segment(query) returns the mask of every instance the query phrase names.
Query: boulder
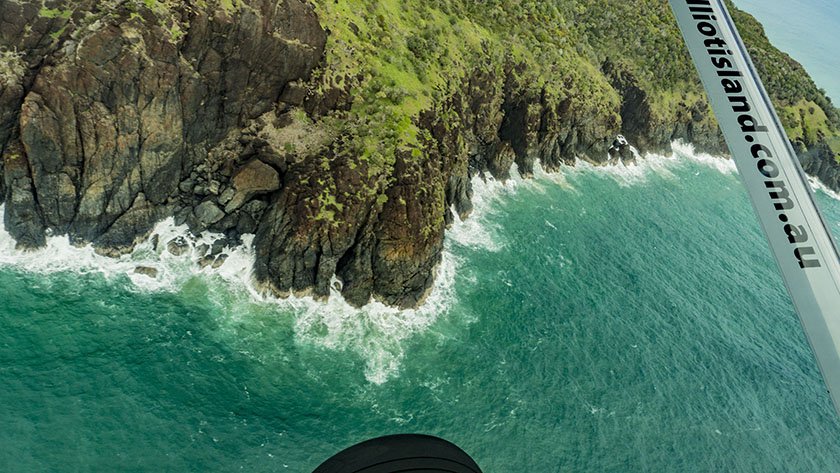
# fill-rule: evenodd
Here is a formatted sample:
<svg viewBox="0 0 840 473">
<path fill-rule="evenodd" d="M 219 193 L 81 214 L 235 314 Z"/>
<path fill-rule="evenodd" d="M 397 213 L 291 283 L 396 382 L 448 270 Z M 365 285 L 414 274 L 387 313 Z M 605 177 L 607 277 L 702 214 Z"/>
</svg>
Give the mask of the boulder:
<svg viewBox="0 0 840 473">
<path fill-rule="evenodd" d="M 0 201 L 5 201 L 6 228 L 23 248 L 44 246 L 47 228 L 83 244 L 93 242 L 100 252 L 122 254 L 147 235 L 157 221 L 173 214 L 175 205 L 192 209 L 197 200 L 192 192 L 215 196 L 228 187 L 227 176 L 204 164 L 211 150 L 252 120 L 272 111 L 289 81 L 306 81 L 323 56 L 326 36 L 311 5 L 303 0 L 241 0 L 233 13 L 221 14 L 217 2 L 121 2 L 73 1 L 65 14 L 64 3 L 53 0 L 14 0 L 0 3 L 0 151 Z M 204 222 L 221 219 L 220 211 L 204 206 Z M 178 221 L 192 223 L 181 215 Z M 62 15 L 51 14 L 58 7 Z"/>
<path fill-rule="evenodd" d="M 211 255 L 214 256 L 221 254 L 224 249 L 229 243 L 226 238 L 219 238 L 213 242 L 210 252 Z"/>
<path fill-rule="evenodd" d="M 209 266 L 214 263 L 215 258 L 214 256 L 206 255 L 201 257 L 198 261 L 199 267 L 203 269 L 204 268 Z"/>
<path fill-rule="evenodd" d="M 134 271 L 134 273 L 143 275 L 147 276 L 151 278 L 156 278 L 159 272 L 157 268 L 146 266 L 137 266 Z"/>
<path fill-rule="evenodd" d="M 237 209 L 254 196 L 277 191 L 280 187 L 280 180 L 279 175 L 275 169 L 269 165 L 257 159 L 253 159 L 240 169 L 233 178 L 233 186 L 235 193 L 225 208 L 226 213 L 230 213 Z"/>
<path fill-rule="evenodd" d="M 179 237 L 174 238 L 167 243 L 167 248 L 170 254 L 177 256 L 183 255 L 185 253 L 189 250 L 189 244 L 184 237 L 179 236 Z"/>
<path fill-rule="evenodd" d="M 212 268 L 216 269 L 222 266 L 226 260 L 227 260 L 228 256 L 227 254 L 221 254 L 213 261 Z"/>
<path fill-rule="evenodd" d="M 217 222 L 223 218 L 225 214 L 213 201 L 204 201 L 194 209 L 194 215 L 199 222 L 205 225 L 210 225 Z"/>
<path fill-rule="evenodd" d="M 209 266 L 214 269 L 216 269 L 222 266 L 228 257 L 228 254 L 221 254 L 217 256 L 210 255 L 206 255 L 202 257 L 198 260 L 199 267 L 203 269 Z"/>
</svg>

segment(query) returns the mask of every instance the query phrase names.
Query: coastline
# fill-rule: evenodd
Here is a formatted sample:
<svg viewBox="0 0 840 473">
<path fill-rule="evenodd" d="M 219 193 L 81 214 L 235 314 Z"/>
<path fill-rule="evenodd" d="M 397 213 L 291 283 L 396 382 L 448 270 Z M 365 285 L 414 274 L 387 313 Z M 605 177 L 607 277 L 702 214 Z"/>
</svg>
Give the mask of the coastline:
<svg viewBox="0 0 840 473">
<path fill-rule="evenodd" d="M 3 75 L 0 133 L 5 228 L 23 248 L 41 248 L 51 234 L 68 234 L 76 245 L 92 244 L 100 252 L 118 257 L 145 243 L 156 224 L 169 218 L 196 234 L 225 234 L 207 246 L 232 245 L 253 234 L 254 274 L 261 287 L 279 296 L 291 294 L 329 297 L 337 275 L 344 300 L 359 308 L 373 299 L 401 309 L 420 306 L 432 287 L 445 245 L 445 228 L 473 212 L 473 178 L 478 175 L 506 180 L 514 163 L 521 176 L 561 169 L 577 160 L 603 165 L 615 135 L 622 134 L 642 152 L 667 152 L 679 138 L 714 154 L 725 148 L 668 9 L 643 10 L 618 2 L 610 8 L 640 22 L 661 25 L 662 42 L 629 47 L 637 38 L 627 30 L 613 28 L 605 12 L 562 8 L 550 14 L 581 21 L 577 37 L 592 50 L 570 50 L 546 21 L 520 31 L 518 15 L 530 15 L 525 5 L 487 17 L 479 4 L 458 1 L 445 8 L 413 1 L 403 9 L 380 3 L 358 12 L 330 2 L 290 0 L 284 12 L 248 1 L 220 11 L 214 3 L 193 9 L 169 0 L 136 6 L 120 4 L 87 16 L 88 0 L 74 10 L 35 9 L 31 2 L 2 4 L 3 13 L 24 35 L 3 34 L 1 48 L 21 52 L 0 58 L 10 73 Z M 791 86 L 772 67 L 766 70 L 770 93 L 799 102 L 781 108 L 805 167 L 831 187 L 840 186 L 840 165 L 832 161 L 834 115 L 802 69 L 791 63 Z M 758 51 L 757 64 L 774 63 L 779 55 L 750 16 L 737 15 Z M 248 27 L 255 17 L 287 36 Z M 242 59 L 235 64 L 203 59 L 216 57 L 220 52 Z M 283 65 L 283 74 L 266 74 L 265 61 Z M 229 84 L 249 82 L 251 94 Z M 591 35 L 604 36 L 605 41 L 583 41 Z M 37 38 L 52 37 L 50 45 L 37 44 Z M 223 264 L 214 253 L 207 264 Z M 500 46 L 515 41 L 509 54 Z M 678 59 L 657 61 L 665 53 Z"/>
<path fill-rule="evenodd" d="M 683 161 L 697 162 L 727 176 L 736 172 L 730 159 L 695 152 L 691 145 L 674 141 L 670 156 L 647 154 L 634 165 L 619 164 L 595 166 L 583 161 L 548 172 L 537 166 L 533 177 L 522 179 L 513 164 L 508 180 L 498 181 L 490 176 L 473 178 L 473 212 L 464 220 L 457 218 L 447 231 L 441 263 L 436 270 L 435 283 L 428 298 L 417 308 L 402 309 L 374 301 L 359 307 L 348 304 L 334 285 L 339 282 L 335 275 L 331 278 L 334 284 L 328 297 L 298 296 L 277 297 L 260 289 L 260 284 L 252 278 L 255 254 L 251 244 L 253 236 L 245 235 L 241 245 L 223 248 L 227 257 L 218 268 L 200 265 L 203 245 L 209 246 L 224 235 L 207 232 L 198 237 L 192 236 L 187 225 L 176 226 L 171 218 L 157 224 L 150 237 L 131 252 L 115 258 L 102 255 L 90 244 L 80 247 L 72 245 L 66 235 L 49 237 L 45 248 L 24 251 L 16 250 L 14 239 L 4 230 L 0 230 L 0 266 L 47 276 L 57 273 L 98 273 L 109 282 L 127 278 L 131 290 L 143 292 L 180 293 L 195 277 L 237 297 L 239 304 L 253 304 L 293 315 L 296 337 L 300 341 L 331 349 L 349 349 L 360 353 L 366 361 L 365 376 L 370 383 L 383 384 L 398 373 L 404 352 L 404 342 L 427 330 L 439 319 L 446 316 L 458 302 L 455 286 L 456 275 L 462 271 L 464 262 L 453 252 L 453 245 L 476 251 L 494 253 L 501 251 L 507 244 L 487 221 L 500 200 L 515 196 L 520 188 L 536 189 L 546 186 L 559 186 L 569 190 L 566 176 L 592 172 L 613 179 L 619 187 L 644 185 L 649 174 L 672 175 L 668 168 L 679 167 Z M 182 237 L 188 246 L 180 255 L 174 255 L 168 249 L 168 243 Z M 157 277 L 137 273 L 138 268 L 154 268 Z M 577 193 L 587 189 L 572 189 Z"/>
<path fill-rule="evenodd" d="M 771 41 L 802 64 L 820 87 L 824 88 L 834 103 L 840 104 L 840 84 L 834 72 L 840 68 L 840 60 L 835 52 L 836 44 L 829 32 L 837 30 L 840 25 L 840 16 L 830 2 L 825 0 L 773 1 L 735 0 L 735 4 L 741 9 L 749 12 L 764 24 L 765 29 Z"/>
</svg>

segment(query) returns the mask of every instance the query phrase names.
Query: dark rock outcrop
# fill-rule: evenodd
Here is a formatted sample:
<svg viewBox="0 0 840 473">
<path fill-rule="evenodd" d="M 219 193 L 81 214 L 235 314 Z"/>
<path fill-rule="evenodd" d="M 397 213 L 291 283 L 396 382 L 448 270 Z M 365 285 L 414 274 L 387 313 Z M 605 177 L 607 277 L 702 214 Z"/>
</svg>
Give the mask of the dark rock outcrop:
<svg viewBox="0 0 840 473">
<path fill-rule="evenodd" d="M 605 164 L 612 139 L 620 132 L 642 151 L 667 151 L 672 140 L 683 139 L 716 154 L 726 148 L 705 103 L 678 98 L 667 121 L 654 112 L 653 100 L 626 66 L 607 60 L 601 68 L 607 80 L 593 97 L 578 93 L 582 79 L 567 79 L 559 89 L 538 85 L 523 63 L 501 56 L 482 58 L 415 120 L 419 142 L 413 150 L 400 148 L 376 162 L 353 147 L 352 134 L 337 124 L 361 97 L 353 96 L 351 84 L 364 80 L 364 73 L 348 73 L 324 87 L 313 87 L 309 79 L 323 62 L 327 34 L 305 0 L 244 0 L 231 11 L 216 1 L 100 2 L 77 0 L 69 10 L 61 1 L 0 1 L 0 198 L 6 201 L 5 226 L 24 249 L 44 245 L 46 233 L 66 234 L 77 244 L 91 243 L 103 254 L 119 255 L 147 236 L 155 222 L 170 216 L 196 234 L 212 230 L 225 236 L 195 249 L 200 267 L 218 267 L 225 262 L 224 248 L 240 243 L 242 234 L 255 233 L 255 277 L 268 290 L 280 295 L 295 293 L 325 297 L 337 287 L 351 304 L 362 305 L 374 299 L 400 307 L 417 307 L 429 292 L 442 254 L 445 226 L 470 215 L 473 176 L 508 179 L 513 163 L 523 176 L 531 176 L 538 163 L 549 171 L 579 159 Z M 827 146 L 802 144 L 803 165 L 831 186 L 840 186 L 840 173 Z M 165 242 L 166 250 L 178 256 L 193 251 L 186 238 Z M 154 277 L 151 270 L 139 267 L 137 272 Z"/>
<path fill-rule="evenodd" d="M 602 65 L 602 70 L 621 97 L 620 113 L 622 122 L 621 132 L 629 142 L 641 150 L 656 152 L 667 152 L 673 140 L 682 140 L 694 144 L 698 149 L 715 154 L 724 154 L 728 151 L 717 124 L 711 117 L 711 111 L 705 102 L 692 102 L 682 99 L 678 100 L 672 112 L 676 115 L 666 120 L 656 117 L 651 102 L 651 98 L 627 66 L 621 63 L 608 60 Z"/>
<path fill-rule="evenodd" d="M 25 246 L 42 244 L 44 230 L 69 235 L 75 242 L 90 242 L 107 253 L 127 251 L 162 218 L 173 213 L 179 205 L 181 176 L 189 176 L 231 132 L 236 132 L 261 115 L 274 109 L 286 84 L 307 77 L 321 59 L 326 37 L 311 8 L 300 0 L 246 2 L 235 15 L 218 8 L 189 3 L 132 11 L 127 4 L 103 5 L 81 1 L 64 15 L 58 2 L 41 10 L 32 2 L 4 2 L 4 20 L 4 50 L 30 50 L 29 74 L 2 90 L 3 104 L 20 102 L 20 106 L 3 106 L 0 128 L 4 158 L 8 229 Z M 199 208 L 197 219 L 207 227 L 225 217 L 212 201 Z M 50 46 L 26 47 L 32 37 L 50 38 Z M 49 7 L 56 9 L 50 21 L 42 17 Z M 27 22 L 32 26 L 30 33 L 22 33 Z M 238 196 L 243 202 L 251 195 Z"/>
<path fill-rule="evenodd" d="M 137 266 L 134 271 L 137 275 L 138 274 L 144 275 L 150 278 L 157 278 L 159 272 L 157 268 L 146 266 Z"/>
<path fill-rule="evenodd" d="M 799 153 L 803 170 L 808 174 L 816 177 L 832 190 L 836 191 L 840 191 L 840 165 L 835 154 L 829 146 L 824 142 L 820 141 L 809 148 L 802 149 L 800 145 L 794 144 L 795 147 L 800 147 Z"/>
</svg>

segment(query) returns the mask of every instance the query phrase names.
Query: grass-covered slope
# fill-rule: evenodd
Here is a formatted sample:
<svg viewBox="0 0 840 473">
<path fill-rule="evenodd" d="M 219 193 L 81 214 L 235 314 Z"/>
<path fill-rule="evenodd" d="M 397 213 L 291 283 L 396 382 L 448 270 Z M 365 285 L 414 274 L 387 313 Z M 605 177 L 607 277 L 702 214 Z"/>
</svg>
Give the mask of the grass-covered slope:
<svg viewBox="0 0 840 473">
<path fill-rule="evenodd" d="M 382 206 L 375 238 L 382 242 L 381 260 L 397 274 L 414 271 L 416 260 L 437 261 L 444 220 L 452 209 L 466 217 L 470 209 L 470 177 L 480 171 L 504 178 L 513 162 L 527 176 L 537 161 L 549 169 L 578 158 L 602 162 L 614 135 L 621 132 L 643 151 L 666 151 L 674 138 L 691 141 L 701 149 L 722 154 L 726 150 L 667 0 L 382 0 L 311 0 L 328 37 L 324 65 L 310 83 L 307 110 L 316 123 L 342 137 L 323 169 L 357 168 L 364 176 L 352 189 L 335 180 L 318 199 L 331 207 L 324 216 L 333 227 L 353 226 L 353 209 L 367 198 Z M 840 131 L 838 112 L 798 64 L 770 44 L 755 19 L 731 7 L 807 170 L 840 188 L 840 167 L 834 163 Z M 348 283 L 345 295 L 360 301 L 354 278 L 340 269 L 337 274 Z M 343 198 L 353 192 L 356 199 Z"/>
<path fill-rule="evenodd" d="M 840 159 L 840 112 L 826 95 L 825 91 L 816 85 L 801 65 L 793 58 L 773 46 L 769 41 L 761 24 L 751 15 L 736 9 L 732 11 L 736 22 L 763 81 L 785 126 L 790 139 L 795 142 L 800 142 L 809 147 L 823 141 L 830 145 L 837 159 Z"/>
<path fill-rule="evenodd" d="M 672 139 L 688 140 L 703 150 L 720 153 L 726 150 L 666 0 L 67 0 L 0 0 L 0 200 L 5 201 L 5 226 L 24 248 L 43 245 L 47 234 L 67 234 L 75 243 L 91 243 L 109 255 L 130 250 L 160 219 L 173 216 L 196 232 L 223 232 L 228 243 L 255 232 L 255 277 L 275 294 L 304 293 L 325 296 L 338 286 L 347 301 L 361 306 L 373 298 L 403 308 L 419 305 L 432 285 L 447 223 L 471 213 L 472 178 L 481 172 L 505 179 L 514 164 L 527 177 L 539 162 L 547 170 L 582 159 L 603 163 L 615 134 L 622 133 L 642 151 L 666 151 Z M 807 170 L 840 189 L 838 112 L 797 63 L 770 45 L 755 19 L 735 10 L 736 18 Z"/>
<path fill-rule="evenodd" d="M 369 136 L 360 145 L 365 158 L 381 153 L 384 162 L 394 146 L 413 146 L 417 132 L 411 123 L 421 110 L 432 108 L 435 100 L 447 95 L 469 71 L 477 67 L 494 68 L 500 75 L 505 61 L 522 63 L 523 80 L 535 89 L 545 88 L 556 97 L 570 96 L 594 113 L 619 113 L 615 107 L 621 92 L 603 70 L 604 62 L 612 61 L 631 74 L 646 95 L 650 110 L 650 126 L 677 122 L 681 111 L 699 108 L 712 121 L 703 93 L 666 0 L 623 1 L 619 0 L 490 0 L 479 2 L 464 0 L 400 1 L 314 0 L 323 26 L 330 30 L 324 84 L 350 86 L 351 94 L 364 98 L 353 105 L 352 119 L 377 117 L 385 126 L 381 131 L 387 139 L 378 141 Z M 757 20 L 729 5 L 791 137 L 810 146 L 822 139 L 837 146 L 840 133 L 840 114 L 797 62 L 770 44 Z"/>
<path fill-rule="evenodd" d="M 478 7 L 471 2 L 450 1 L 390 0 L 376 2 L 315 0 L 316 10 L 329 34 L 325 67 L 316 86 L 321 93 L 331 88 L 345 89 L 352 98 L 352 107 L 347 117 L 349 129 L 363 129 L 366 136 L 356 136 L 351 149 L 364 161 L 371 160 L 376 164 L 370 172 L 376 172 L 393 159 L 394 150 L 403 147 L 415 149 L 420 146 L 416 121 L 422 111 L 431 110 L 452 95 L 477 68 L 486 72 L 487 89 L 505 82 L 505 66 L 512 62 L 522 64 L 520 79 L 535 91 L 544 89 L 554 102 L 567 98 L 579 102 L 595 114 L 616 113 L 617 95 L 596 65 L 579 55 L 561 25 L 536 32 L 523 25 L 520 31 L 509 29 L 509 21 L 519 25 L 516 15 L 526 15 L 529 26 L 544 21 L 548 24 L 558 19 L 556 10 L 528 13 L 533 6 L 487 2 Z"/>
</svg>

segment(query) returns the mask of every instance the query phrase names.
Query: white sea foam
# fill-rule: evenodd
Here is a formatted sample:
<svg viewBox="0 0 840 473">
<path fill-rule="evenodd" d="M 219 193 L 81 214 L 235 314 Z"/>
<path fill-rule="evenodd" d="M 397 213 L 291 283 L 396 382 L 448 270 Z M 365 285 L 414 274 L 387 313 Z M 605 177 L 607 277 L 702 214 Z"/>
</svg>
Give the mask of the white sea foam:
<svg viewBox="0 0 840 473">
<path fill-rule="evenodd" d="M 624 163 L 620 161 L 604 165 L 595 165 L 577 158 L 573 166 L 562 166 L 558 173 L 540 174 L 534 175 L 542 180 L 550 179 L 568 188 L 572 187 L 568 182 L 567 177 L 582 173 L 595 173 L 611 178 L 623 188 L 646 183 L 651 176 L 655 175 L 667 179 L 679 179 L 674 171 L 687 161 L 698 163 L 716 170 L 724 174 L 733 174 L 737 172 L 733 159 L 696 152 L 694 146 L 680 141 L 671 142 L 672 152 L 670 156 L 648 153 L 640 157 L 636 152 L 637 158 L 634 163 Z M 565 176 L 559 179 L 556 175 Z"/>
<path fill-rule="evenodd" d="M 840 194 L 832 190 L 819 179 L 809 175 L 808 179 L 812 189 L 823 193 L 832 198 L 840 201 Z"/>
<path fill-rule="evenodd" d="M 63 236 L 49 237 L 46 248 L 23 252 L 15 250 L 15 242 L 6 230 L 0 229 L 0 266 L 13 266 L 30 272 L 47 273 L 67 271 L 100 273 L 107 278 L 127 277 L 139 291 L 179 291 L 190 278 L 200 277 L 208 281 L 222 279 L 222 291 L 242 294 L 242 297 L 227 298 L 211 290 L 210 297 L 227 311 L 231 323 L 248 314 L 247 306 L 254 303 L 276 307 L 278 316 L 293 316 L 296 337 L 299 341 L 337 350 L 352 350 L 366 361 L 365 376 L 372 383 L 382 383 L 398 373 L 406 340 L 429 329 L 434 322 L 453 307 L 456 300 L 455 283 L 460 262 L 451 249 L 453 244 L 486 251 L 500 251 L 505 245 L 497 230 L 488 219 L 503 197 L 514 195 L 522 185 L 538 190 L 549 181 L 577 192 L 567 180 L 568 173 L 594 171 L 610 175 L 623 186 L 642 182 L 648 173 L 670 174 L 669 169 L 677 159 L 649 154 L 635 165 L 616 165 L 596 167 L 579 161 L 577 168 L 564 166 L 560 173 L 546 173 L 539 165 L 535 166 L 535 179 L 523 181 L 514 164 L 511 178 L 502 183 L 490 177 L 473 179 L 473 213 L 463 222 L 459 218 L 447 233 L 442 261 L 431 293 L 422 306 L 412 310 L 399 310 L 374 301 L 359 309 L 347 303 L 338 291 L 333 290 L 328 300 L 319 301 L 309 297 L 292 297 L 280 299 L 263 294 L 254 286 L 252 275 L 255 255 L 252 246 L 253 236 L 244 236 L 242 245 L 224 250 L 228 257 L 219 268 L 201 267 L 197 262 L 201 256 L 199 249 L 203 244 L 210 245 L 222 235 L 205 233 L 199 238 L 186 238 L 188 250 L 178 257 L 167 251 L 167 243 L 172 239 L 189 235 L 187 226 L 175 226 L 173 219 L 164 220 L 154 228 L 152 235 L 158 235 L 158 246 L 154 249 L 151 238 L 137 246 L 132 253 L 118 258 L 99 256 L 91 246 L 75 247 Z M 725 173 L 735 171 L 730 160 L 695 153 L 689 145 L 674 143 L 675 155 L 709 165 Z M 159 274 L 154 278 L 134 272 L 139 265 L 154 268 Z M 241 303 L 246 307 L 230 307 Z M 5 209 L 0 205 L 0 216 Z"/>
<path fill-rule="evenodd" d="M 455 299 L 455 276 L 459 262 L 451 252 L 444 252 L 435 283 L 429 296 L 421 307 L 416 309 L 400 310 L 375 301 L 361 308 L 356 308 L 347 303 L 337 291 L 333 290 L 329 300 L 321 302 L 308 298 L 291 297 L 285 300 L 276 300 L 278 304 L 293 307 L 295 314 L 295 331 L 300 340 L 332 349 L 349 349 L 358 353 L 366 361 L 365 378 L 376 384 L 383 383 L 398 372 L 400 363 L 404 356 L 404 341 L 427 330 L 439 317 L 449 311 Z"/>
<path fill-rule="evenodd" d="M 672 150 L 676 156 L 685 159 L 689 159 L 695 162 L 706 165 L 724 174 L 733 174 L 737 173 L 737 169 L 734 160 L 729 157 L 716 156 L 704 153 L 698 153 L 693 145 L 678 140 L 671 143 Z"/>
<path fill-rule="evenodd" d="M 243 245 L 236 248 L 226 248 L 225 253 L 230 255 L 218 269 L 201 268 L 197 262 L 199 256 L 198 247 L 203 244 L 210 245 L 222 235 L 206 233 L 200 238 L 185 238 L 188 248 L 184 255 L 176 256 L 166 251 L 167 242 L 176 237 L 188 234 L 186 226 L 176 226 L 171 218 L 157 224 L 151 235 L 158 235 L 158 249 L 153 248 L 152 238 L 139 244 L 132 253 L 115 258 L 98 255 L 91 245 L 79 247 L 71 244 L 66 236 L 52 236 L 47 238 L 47 245 L 43 248 L 30 251 L 19 251 L 15 249 L 15 241 L 5 229 L 0 229 L 0 265 L 9 266 L 36 273 L 74 272 L 85 273 L 97 272 L 109 279 L 123 276 L 128 277 L 137 289 L 150 291 L 177 291 L 192 275 L 214 273 L 231 282 L 250 280 L 250 264 L 245 263 L 253 257 L 249 250 L 252 236 L 243 237 Z M 155 268 L 158 276 L 152 277 L 134 272 L 137 267 Z M 0 215 L 5 210 L 0 205 Z"/>
<path fill-rule="evenodd" d="M 473 249 L 495 252 L 504 248 L 504 242 L 488 218 L 497 207 L 499 199 L 515 194 L 524 182 L 514 164 L 511 170 L 511 178 L 503 182 L 496 180 L 489 176 L 473 178 L 472 214 L 462 221 L 453 210 L 455 222 L 446 234 L 442 259 L 431 293 L 422 306 L 416 309 L 400 310 L 375 301 L 361 308 L 356 308 L 348 304 L 338 291 L 332 290 L 328 301 L 315 301 L 310 298 L 289 298 L 275 303 L 295 307 L 295 332 L 301 340 L 333 349 L 349 349 L 359 353 L 366 362 L 365 376 L 371 382 L 379 384 L 385 382 L 397 373 L 404 354 L 404 343 L 413 336 L 427 331 L 438 318 L 448 313 L 458 299 L 455 290 L 456 275 L 466 282 L 476 282 L 467 272 L 461 271 L 461 261 L 452 250 L 452 245 L 459 245 Z"/>
<path fill-rule="evenodd" d="M 567 179 L 568 171 L 575 168 L 567 166 L 562 166 L 558 172 L 549 172 L 544 169 L 539 161 L 534 164 L 534 174 L 533 185 L 538 191 L 546 192 L 542 184 L 546 182 L 551 182 L 566 190 L 576 193 L 580 191 Z"/>
<path fill-rule="evenodd" d="M 733 159 L 696 152 L 694 146 L 680 141 L 676 141 L 672 143 L 672 148 L 675 154 L 681 158 L 691 160 L 695 162 L 707 165 L 725 174 L 737 174 L 737 168 Z M 809 175 L 808 178 L 809 183 L 814 191 L 819 191 L 836 200 L 840 200 L 840 193 L 833 190 L 823 183 L 819 178 Z"/>
<path fill-rule="evenodd" d="M 572 176 L 587 173 L 593 173 L 610 178 L 621 187 L 629 187 L 644 184 L 652 174 L 658 174 L 664 177 L 675 177 L 666 167 L 668 161 L 673 159 L 655 155 L 648 155 L 644 158 L 640 159 L 635 163 L 627 163 L 620 162 L 601 165 L 596 165 L 576 158 L 574 166 L 564 166 L 560 171 L 570 177 Z"/>
<path fill-rule="evenodd" d="M 474 176 L 472 180 L 473 195 L 472 199 L 473 209 L 469 217 L 465 221 L 460 218 L 453 208 L 452 210 L 455 220 L 454 224 L 447 233 L 447 238 L 463 246 L 495 252 L 500 250 L 504 247 L 504 243 L 493 225 L 487 219 L 496 207 L 499 199 L 516 193 L 518 187 L 523 184 L 523 180 L 514 164 L 511 170 L 511 178 L 503 182 L 495 179 L 490 176 Z"/>
<path fill-rule="evenodd" d="M 224 280 L 221 289 L 229 294 L 240 293 L 247 297 L 226 297 L 214 291 L 209 292 L 212 301 L 222 306 L 231 322 L 245 315 L 250 304 L 256 303 L 276 307 L 278 316 L 294 315 L 296 337 L 301 342 L 314 344 L 332 349 L 347 349 L 358 353 L 366 362 L 365 377 L 373 383 L 382 383 L 397 373 L 403 356 L 403 341 L 426 330 L 439 316 L 448 312 L 455 300 L 455 278 L 459 260 L 450 250 L 444 251 L 434 286 L 422 306 L 412 310 L 401 310 L 374 301 L 359 309 L 352 306 L 334 289 L 327 301 L 316 300 L 311 297 L 292 297 L 281 299 L 261 293 L 253 283 L 254 253 L 252 243 L 253 235 L 244 235 L 242 245 L 223 250 L 228 257 L 219 268 L 202 267 L 197 263 L 203 254 L 198 250 L 203 244 L 210 245 L 223 235 L 206 232 L 198 238 L 191 237 L 186 226 L 176 226 L 171 218 L 156 225 L 151 235 L 157 235 L 158 247 L 154 247 L 152 238 L 138 245 L 132 253 L 114 259 L 97 254 L 92 246 L 77 247 L 70 244 L 66 236 L 49 237 L 45 248 L 32 251 L 15 250 L 15 241 L 7 231 L 0 229 L 0 266 L 14 267 L 25 271 L 46 274 L 59 272 L 100 273 L 107 279 L 128 277 L 136 290 L 177 292 L 193 277 Z M 167 251 L 167 242 L 182 236 L 187 244 L 187 251 L 177 256 Z M 154 268 L 158 276 L 152 277 L 134 272 L 138 266 Z M 456 224 L 453 231 L 458 232 L 463 224 Z M 6 210 L 0 205 L 0 216 Z"/>
</svg>

